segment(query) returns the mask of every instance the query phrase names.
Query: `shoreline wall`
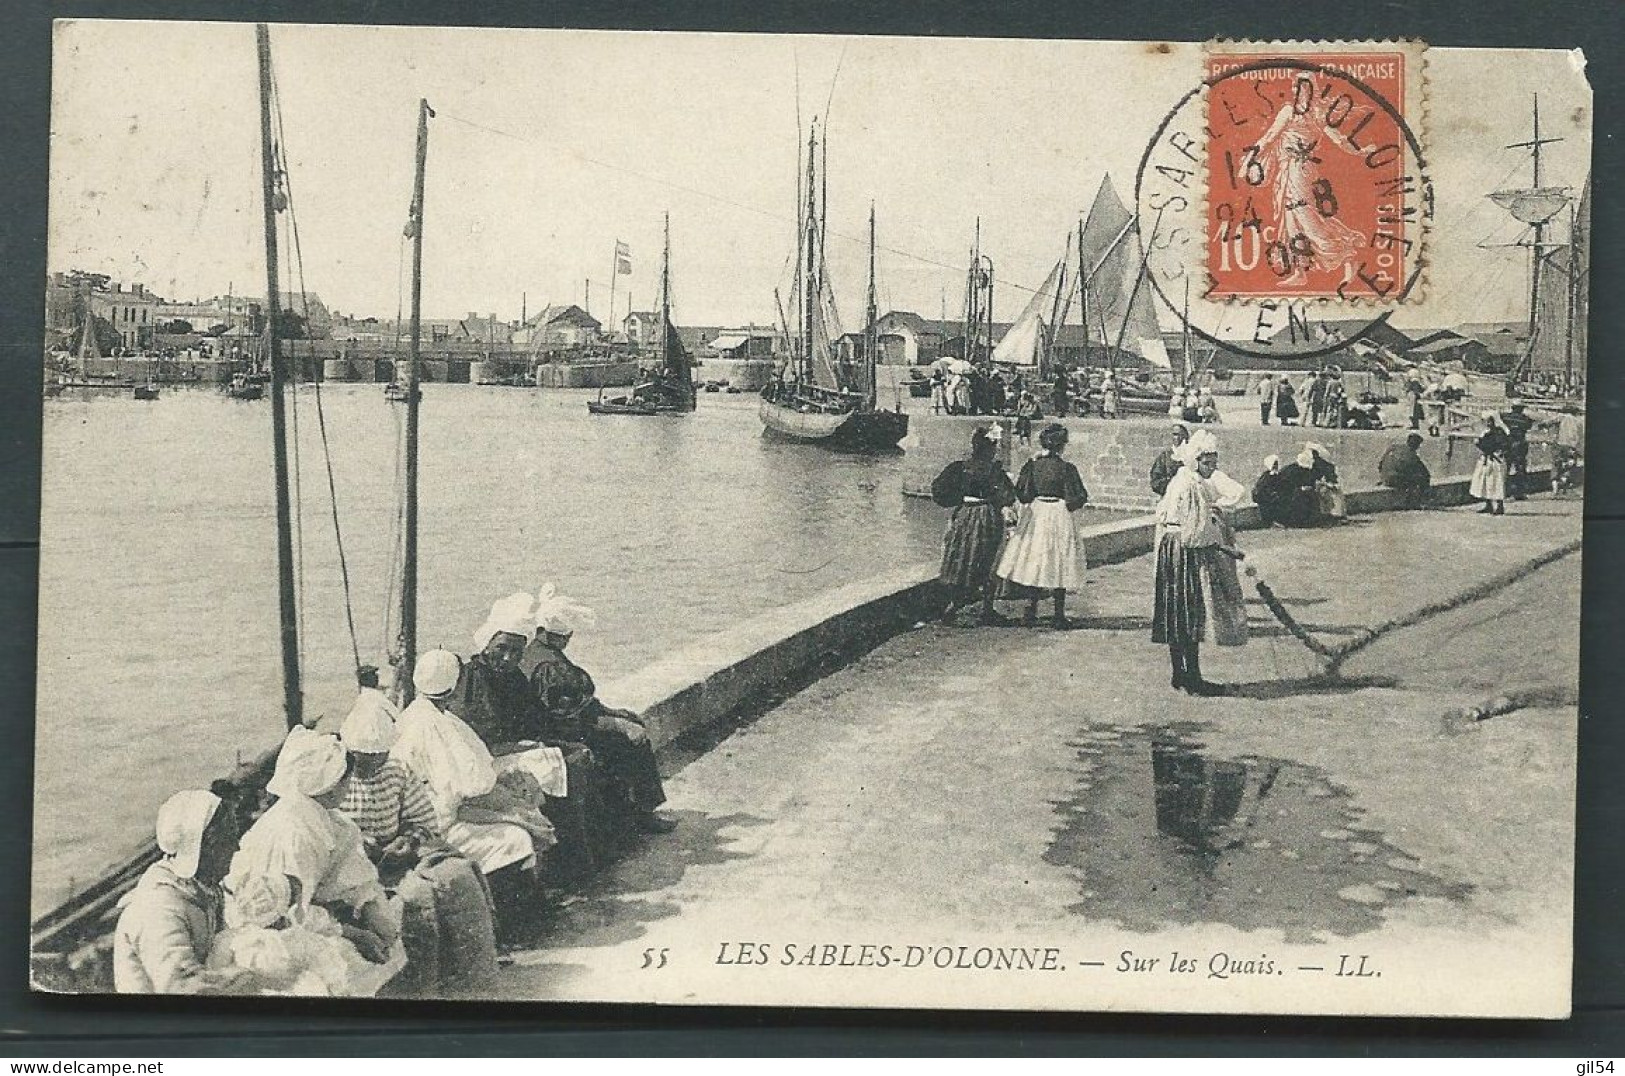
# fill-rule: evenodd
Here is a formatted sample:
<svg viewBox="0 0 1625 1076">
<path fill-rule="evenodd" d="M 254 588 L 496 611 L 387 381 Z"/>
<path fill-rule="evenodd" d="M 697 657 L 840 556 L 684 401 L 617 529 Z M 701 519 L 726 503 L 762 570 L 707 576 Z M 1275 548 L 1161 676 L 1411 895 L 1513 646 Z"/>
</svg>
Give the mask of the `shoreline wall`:
<svg viewBox="0 0 1625 1076">
<path fill-rule="evenodd" d="M 1147 485 L 1151 462 L 1170 442 L 1171 420 L 1134 418 L 1119 419 L 1073 418 L 1061 420 L 1071 435 L 1065 457 L 1076 464 L 1095 506 L 1124 510 L 1152 510 L 1158 500 Z M 1403 427 L 1369 431 L 1259 425 L 1255 422 L 1202 426 L 1220 439 L 1220 469 L 1250 488 L 1268 455 L 1279 455 L 1284 466 L 1301 451 L 1305 441 L 1316 441 L 1328 448 L 1344 488 L 1361 489 L 1377 484 L 1377 463 L 1386 449 L 1412 432 Z M 1013 478 L 1026 458 L 1038 450 L 1035 428 L 1032 446 L 1016 444 L 1011 419 L 915 414 L 904 442 L 903 493 L 928 498 L 932 481 L 949 462 L 968 456 L 972 429 L 997 421 L 1004 429 L 999 455 Z M 1437 482 L 1470 475 L 1478 456 L 1470 439 L 1458 437 L 1429 437 L 1425 434 L 1420 453 Z M 1531 443 L 1530 468 L 1550 466 L 1549 450 L 1543 444 Z"/>
</svg>

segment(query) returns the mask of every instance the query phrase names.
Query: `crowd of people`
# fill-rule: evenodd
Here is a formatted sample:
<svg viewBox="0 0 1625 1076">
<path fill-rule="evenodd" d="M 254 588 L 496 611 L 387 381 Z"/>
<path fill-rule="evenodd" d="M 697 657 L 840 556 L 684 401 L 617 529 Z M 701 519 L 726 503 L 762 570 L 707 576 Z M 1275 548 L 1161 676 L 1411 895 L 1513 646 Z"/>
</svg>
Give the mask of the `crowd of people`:
<svg viewBox="0 0 1625 1076">
<path fill-rule="evenodd" d="M 440 648 L 420 655 L 411 670 L 412 702 L 398 710 L 371 669 L 362 669 L 357 696 L 345 716 L 289 730 L 262 795 L 229 785 L 178 792 L 159 809 L 155 829 L 161 855 L 124 899 L 114 937 L 114 988 L 120 992 L 455 997 L 488 994 L 501 952 L 533 943 L 553 913 L 635 833 L 667 834 L 677 823 L 657 811 L 666 799 L 652 744 L 637 715 L 602 704 L 591 676 L 565 654 L 577 627 L 591 626 L 591 612 L 548 585 L 538 595 L 515 593 L 494 603 L 466 659 Z"/>
<path fill-rule="evenodd" d="M 1017 436 L 1030 439 L 1032 423 L 1046 417 L 1059 418 L 1091 415 L 1111 419 L 1127 414 L 1122 402 L 1130 379 L 1116 371 L 1058 368 L 1048 381 L 1029 381 L 1019 369 L 982 368 L 958 361 L 933 370 L 929 377 L 933 414 L 1008 417 L 1017 419 Z M 1190 421 L 1220 421 L 1211 392 L 1191 390 Z M 1186 391 L 1178 388 L 1173 394 L 1175 405 L 1182 413 L 1185 409 Z"/>
<path fill-rule="evenodd" d="M 1347 503 L 1333 454 L 1325 444 L 1308 440 L 1288 462 L 1269 455 L 1250 490 L 1218 469 L 1218 440 L 1209 430 L 1180 421 L 1173 423 L 1170 443 L 1149 463 L 1149 489 L 1156 497 L 1156 571 L 1153 640 L 1169 646 L 1173 686 L 1199 696 L 1218 692 L 1201 674 L 1200 647 L 1204 640 L 1232 646 L 1246 643 L 1246 616 L 1235 564 L 1242 559 L 1229 513 L 1250 498 L 1267 524 L 1288 528 L 1316 527 L 1346 519 Z M 1039 601 L 1053 600 L 1055 627 L 1072 627 L 1065 614 L 1066 593 L 1083 585 L 1087 557 L 1072 516 L 1090 500 L 1078 469 L 1062 457 L 1069 439 L 1065 426 L 1050 423 L 1038 435 L 1042 451 L 1025 462 L 1014 482 L 998 459 L 1002 430 L 998 424 L 973 430 L 969 458 L 949 463 L 932 484 L 932 500 L 951 511 L 939 575 L 946 597 L 940 618 L 957 625 L 963 610 L 976 606 L 978 624 L 1008 623 L 995 607 L 999 599 L 1020 598 L 1028 602 L 1024 624 L 1036 624 Z M 1468 490 L 1484 504 L 1481 512 L 1502 514 L 1504 498 L 1523 499 L 1525 484 L 1513 480 L 1527 473 L 1529 419 L 1521 402 L 1514 402 L 1507 414 L 1484 412 L 1484 430 L 1475 443 L 1478 457 Z M 1427 504 L 1434 479 L 1421 454 L 1423 435 L 1413 432 L 1386 449 L 1376 466 L 1379 484 L 1398 493 L 1401 506 L 1415 508 Z"/>
<path fill-rule="evenodd" d="M 1384 422 L 1379 399 L 1369 391 L 1355 396 L 1345 383 L 1341 369 L 1333 364 L 1310 372 L 1295 386 L 1287 374 L 1266 373 L 1253 385 L 1252 394 L 1257 401 L 1261 425 L 1269 426 L 1273 417 L 1278 426 L 1302 425 L 1334 429 L 1382 429 Z"/>
</svg>

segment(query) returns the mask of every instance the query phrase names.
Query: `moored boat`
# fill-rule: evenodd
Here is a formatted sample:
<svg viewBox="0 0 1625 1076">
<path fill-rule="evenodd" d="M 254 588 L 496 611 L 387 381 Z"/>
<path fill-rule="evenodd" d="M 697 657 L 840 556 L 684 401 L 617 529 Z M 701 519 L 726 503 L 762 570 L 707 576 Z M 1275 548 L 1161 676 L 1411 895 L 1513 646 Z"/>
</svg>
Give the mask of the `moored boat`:
<svg viewBox="0 0 1625 1076">
<path fill-rule="evenodd" d="M 696 409 L 697 403 L 692 360 L 671 320 L 670 295 L 670 231 L 668 214 L 665 221 L 665 236 L 661 280 L 660 328 L 661 336 L 661 366 L 653 375 L 635 384 L 631 393 L 605 400 L 601 391 L 598 400 L 588 402 L 590 414 L 647 416 L 691 413 Z"/>
<path fill-rule="evenodd" d="M 792 294 L 798 314 L 799 330 L 790 341 L 792 360 L 786 376 L 774 380 L 763 390 L 758 414 L 767 432 L 784 438 L 848 450 L 877 451 L 894 450 L 907 433 L 910 418 L 899 408 L 888 412 L 877 408 L 876 381 L 874 211 L 870 213 L 870 278 L 867 327 L 864 338 L 860 377 L 854 378 L 834 357 L 834 343 L 841 335 L 833 295 L 828 284 L 823 251 L 827 208 L 818 193 L 816 161 L 817 142 L 816 120 L 808 141 L 806 201 L 799 227 L 800 249 Z"/>
</svg>

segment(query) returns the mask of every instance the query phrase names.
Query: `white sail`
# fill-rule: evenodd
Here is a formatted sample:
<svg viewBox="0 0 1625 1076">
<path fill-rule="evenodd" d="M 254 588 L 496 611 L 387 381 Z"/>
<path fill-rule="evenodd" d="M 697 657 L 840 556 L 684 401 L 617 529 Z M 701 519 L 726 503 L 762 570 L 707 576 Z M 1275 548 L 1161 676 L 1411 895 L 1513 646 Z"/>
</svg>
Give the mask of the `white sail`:
<svg viewBox="0 0 1625 1076">
<path fill-rule="evenodd" d="M 1546 223 L 1568 206 L 1570 200 L 1568 187 L 1543 187 L 1539 188 L 1504 190 L 1491 193 L 1489 198 L 1523 223 L 1533 225 Z"/>
<path fill-rule="evenodd" d="M 835 344 L 841 335 L 840 321 L 833 294 L 826 281 L 820 281 L 819 292 L 813 313 L 812 326 L 812 348 L 811 365 L 814 384 L 830 389 L 843 389 L 834 359 Z"/>
<path fill-rule="evenodd" d="M 995 363 L 1034 367 L 1039 365 L 1053 329 L 1048 320 L 1054 317 L 1057 295 L 1066 274 L 1067 259 L 1064 255 L 1062 260 L 1056 264 L 1040 288 L 1033 294 L 1016 321 L 993 349 L 991 360 Z"/>
<path fill-rule="evenodd" d="M 1131 349 L 1152 365 L 1162 369 L 1171 370 L 1172 364 L 1162 337 L 1158 336 L 1142 336 L 1133 341 Z M 1130 342 L 1125 339 L 1125 347 L 1129 347 Z"/>
<path fill-rule="evenodd" d="M 1144 268 L 1132 235 L 1135 218 L 1119 198 L 1108 175 L 1103 178 L 1083 227 L 1082 258 L 1085 273 L 1089 274 L 1083 285 L 1083 314 L 1092 353 L 1097 347 L 1103 357 L 1115 350 L 1138 356 L 1161 368 L 1171 368 L 1153 303 L 1151 284 L 1143 279 Z"/>
</svg>

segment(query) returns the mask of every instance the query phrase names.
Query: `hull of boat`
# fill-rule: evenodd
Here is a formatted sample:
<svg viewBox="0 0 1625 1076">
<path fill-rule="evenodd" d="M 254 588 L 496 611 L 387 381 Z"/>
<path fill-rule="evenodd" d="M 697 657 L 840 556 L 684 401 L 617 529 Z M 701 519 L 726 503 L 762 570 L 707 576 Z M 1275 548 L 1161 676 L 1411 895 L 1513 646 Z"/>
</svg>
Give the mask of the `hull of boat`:
<svg viewBox="0 0 1625 1076">
<path fill-rule="evenodd" d="M 589 401 L 587 405 L 590 414 L 605 415 L 655 416 L 662 413 L 661 410 L 649 405 L 638 403 L 624 402 L 617 400 Z M 669 410 L 665 413 L 678 413 Z"/>
<path fill-rule="evenodd" d="M 780 437 L 850 450 L 894 450 L 908 432 L 908 416 L 900 412 L 877 411 L 823 412 L 805 412 L 763 399 L 759 409 L 761 420 L 768 431 Z"/>
</svg>

